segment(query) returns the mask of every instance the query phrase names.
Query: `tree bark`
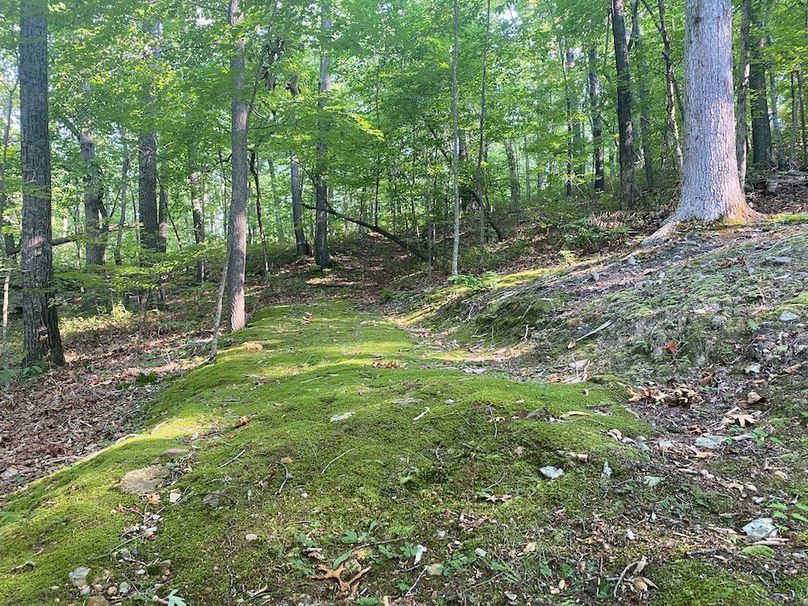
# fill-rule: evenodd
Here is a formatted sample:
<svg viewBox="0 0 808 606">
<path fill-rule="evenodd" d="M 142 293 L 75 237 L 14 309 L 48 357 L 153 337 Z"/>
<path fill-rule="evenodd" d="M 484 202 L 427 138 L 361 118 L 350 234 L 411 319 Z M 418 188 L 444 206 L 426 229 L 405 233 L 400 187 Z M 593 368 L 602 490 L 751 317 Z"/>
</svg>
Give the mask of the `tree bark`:
<svg viewBox="0 0 808 606">
<path fill-rule="evenodd" d="M 201 191 L 200 182 L 201 177 L 199 171 L 193 170 L 189 176 L 190 189 L 192 212 L 192 219 L 194 238 L 194 242 L 198 245 L 204 244 L 206 235 L 205 230 L 202 195 Z M 205 282 L 207 270 L 205 259 L 200 259 L 197 263 L 197 278 L 200 283 Z"/>
<path fill-rule="evenodd" d="M 598 192 L 605 192 L 605 177 L 603 143 L 603 132 L 604 128 L 601 110 L 601 85 L 597 67 L 598 61 L 596 46 L 592 46 L 589 51 L 588 58 L 589 67 L 588 84 L 593 153 L 594 183 L 594 189 Z"/>
<path fill-rule="evenodd" d="M 775 152 L 774 163 L 778 169 L 783 170 L 786 165 L 782 127 L 779 115 L 779 108 L 776 77 L 773 70 L 769 69 L 768 75 L 769 79 L 770 107 L 771 112 L 772 126 L 774 133 L 774 150 Z"/>
<path fill-rule="evenodd" d="M 90 265 L 104 265 L 106 247 L 101 237 L 101 210 L 103 194 L 103 188 L 100 182 L 99 173 L 96 157 L 96 147 L 94 135 L 86 128 L 80 132 L 79 142 L 80 146 L 80 155 L 85 169 L 85 190 L 83 198 L 85 221 L 85 264 Z M 103 229 L 106 233 L 106 225 Z"/>
<path fill-rule="evenodd" d="M 48 75 L 47 24 L 48 6 L 46 0 L 20 0 L 21 22 L 19 56 L 21 152 L 23 197 L 21 252 L 21 262 L 23 293 L 23 339 L 26 366 L 47 361 L 60 366 L 65 363 L 58 323 L 57 310 L 51 298 L 52 281 L 51 172 L 50 144 L 48 126 Z"/>
<path fill-rule="evenodd" d="M 482 60 L 482 68 L 480 98 L 479 141 L 477 160 L 475 170 L 475 187 L 479 203 L 479 236 L 481 245 L 486 243 L 486 236 L 487 222 L 486 218 L 487 202 L 483 182 L 483 164 L 485 149 L 485 127 L 486 113 L 487 59 L 490 33 L 491 1 L 486 0 L 486 23 L 483 43 Z"/>
<path fill-rule="evenodd" d="M 515 211 L 519 209 L 521 200 L 521 192 L 520 183 L 517 171 L 517 163 L 511 139 L 506 139 L 504 143 L 508 168 L 509 176 L 510 204 L 511 210 Z"/>
<path fill-rule="evenodd" d="M 122 254 L 122 247 L 123 229 L 126 222 L 127 199 L 128 193 L 130 160 L 128 144 L 126 137 L 126 133 L 121 128 L 121 137 L 123 162 L 121 174 L 121 183 L 120 190 L 121 204 L 118 227 L 118 232 L 116 235 L 116 243 L 114 253 L 114 260 L 116 265 L 121 266 L 123 261 Z"/>
<path fill-rule="evenodd" d="M 451 275 L 456 276 L 459 272 L 460 227 L 461 217 L 461 205 L 459 185 L 460 140 L 459 117 L 459 107 L 458 74 L 457 76 L 459 53 L 459 5 L 458 0 L 453 0 L 453 39 L 451 69 L 451 92 L 452 146 L 452 189 L 454 214 L 453 219 L 453 240 L 451 264 Z"/>
<path fill-rule="evenodd" d="M 168 199 L 168 191 L 161 176 L 159 180 L 158 205 L 158 244 L 157 251 L 164 254 L 167 250 L 168 224 L 169 220 Z"/>
<path fill-rule="evenodd" d="M 13 234 L 4 232 L 4 228 L 9 224 L 5 218 L 5 212 L 7 204 L 6 181 L 6 174 L 8 167 L 8 155 L 10 144 L 10 137 L 11 125 L 14 97 L 18 84 L 18 80 L 15 80 L 12 86 L 9 87 L 7 103 L 4 109 L 4 121 L 2 147 L 2 158 L 0 158 L 0 233 L 2 233 L 2 249 L 5 256 L 11 256 L 10 251 L 15 248 L 15 244 Z"/>
<path fill-rule="evenodd" d="M 737 86 L 736 140 L 736 152 L 738 169 L 742 190 L 744 189 L 748 168 L 748 103 L 750 68 L 750 59 L 751 41 L 750 34 L 752 18 L 752 0 L 743 0 L 742 9 L 742 16 Z"/>
<path fill-rule="evenodd" d="M 632 119 L 632 103 L 631 80 L 626 32 L 626 17 L 624 0 L 612 0 L 612 21 L 617 77 L 617 115 L 618 119 L 620 184 L 619 193 L 621 207 L 627 210 L 633 210 L 635 206 L 635 168 L 634 135 Z"/>
<path fill-rule="evenodd" d="M 236 41 L 235 53 L 230 60 L 230 73 L 233 85 L 231 108 L 231 189 L 232 197 L 229 218 L 229 227 L 227 236 L 228 248 L 228 265 L 226 288 L 228 328 L 231 332 L 243 329 L 246 323 L 245 302 L 245 281 L 247 237 L 248 161 L 248 121 L 249 107 L 245 92 L 244 70 L 245 66 L 245 41 L 241 38 Z M 244 19 L 237 0 L 229 0 L 228 21 L 231 27 L 237 27 Z"/>
<path fill-rule="evenodd" d="M 332 23 L 330 14 L 331 0 L 320 0 L 320 73 L 318 107 L 318 139 L 314 180 L 316 208 L 315 217 L 314 255 L 316 264 L 322 268 L 328 267 L 332 264 L 328 244 L 328 184 L 327 180 L 328 148 L 327 138 L 330 125 L 330 121 L 326 111 L 326 106 L 331 88 L 330 59 L 329 52 Z"/>
<path fill-rule="evenodd" d="M 643 155 L 643 161 L 646 186 L 650 190 L 655 190 L 655 178 L 653 164 L 653 148 L 651 136 L 651 122 L 650 113 L 651 93 L 648 81 L 649 68 L 643 44 L 643 32 L 639 15 L 639 6 L 640 0 L 634 0 L 632 24 L 632 50 L 636 60 L 637 72 L 637 89 L 640 114 L 640 136 Z"/>
<path fill-rule="evenodd" d="M 685 158 L 683 187 L 679 206 L 666 227 L 657 236 L 664 235 L 676 222 L 693 219 L 709 222 L 724 220 L 730 223 L 747 223 L 757 215 L 746 203 L 738 175 L 735 148 L 735 128 L 733 111 L 732 44 L 732 0 L 686 0 L 685 65 L 686 82 L 685 127 Z"/>
<path fill-rule="evenodd" d="M 766 77 L 766 66 L 763 54 L 766 44 L 766 38 L 757 30 L 762 26 L 757 14 L 754 10 L 751 16 L 751 26 L 755 37 L 750 57 L 749 78 L 749 85 L 751 101 L 752 123 L 752 163 L 755 167 L 767 169 L 772 166 L 772 139 L 769 114 Z"/>
<path fill-rule="evenodd" d="M 140 225 L 140 241 L 143 248 L 150 251 L 158 251 L 159 237 L 158 239 L 159 221 L 157 203 L 157 141 L 155 132 L 141 132 L 139 136 L 138 149 L 138 164 L 139 168 L 138 183 L 138 210 Z"/>
<path fill-rule="evenodd" d="M 252 173 L 255 193 L 255 207 L 256 215 L 259 231 L 259 236 L 262 248 L 262 255 L 265 277 L 269 272 L 269 261 L 263 219 L 263 213 L 258 160 L 255 151 L 251 151 L 249 157 L 249 168 Z M 272 186 L 274 190 L 274 176 L 271 172 Z"/>
<path fill-rule="evenodd" d="M 802 73 L 798 69 L 796 74 L 797 80 L 798 95 L 799 99 L 801 134 L 803 151 L 803 162 L 808 165 L 808 133 L 806 126 L 805 106 L 803 84 Z"/>
</svg>

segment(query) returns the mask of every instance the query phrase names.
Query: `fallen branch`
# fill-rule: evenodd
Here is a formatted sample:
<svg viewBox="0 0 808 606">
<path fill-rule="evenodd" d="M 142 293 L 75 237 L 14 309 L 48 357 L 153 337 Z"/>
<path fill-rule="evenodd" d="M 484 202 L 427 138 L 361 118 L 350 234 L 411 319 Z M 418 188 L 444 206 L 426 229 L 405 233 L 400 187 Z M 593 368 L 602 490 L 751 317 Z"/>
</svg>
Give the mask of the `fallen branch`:
<svg viewBox="0 0 808 606">
<path fill-rule="evenodd" d="M 353 218 L 343 214 L 335 210 L 330 205 L 325 208 L 328 213 L 336 217 L 358 225 L 382 236 L 398 245 L 425 262 L 430 263 L 430 257 L 417 247 L 411 244 L 402 238 L 384 229 L 359 219 Z M 316 210 L 314 206 L 304 204 L 303 207 L 311 210 Z"/>
</svg>

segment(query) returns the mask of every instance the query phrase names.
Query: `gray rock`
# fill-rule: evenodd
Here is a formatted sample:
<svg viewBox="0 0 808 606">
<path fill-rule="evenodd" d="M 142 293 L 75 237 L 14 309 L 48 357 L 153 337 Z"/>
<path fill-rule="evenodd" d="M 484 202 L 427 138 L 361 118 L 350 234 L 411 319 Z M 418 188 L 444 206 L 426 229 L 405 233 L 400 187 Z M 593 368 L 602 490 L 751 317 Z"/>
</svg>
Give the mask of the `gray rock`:
<svg viewBox="0 0 808 606">
<path fill-rule="evenodd" d="M 779 257 L 773 257 L 771 260 L 772 263 L 780 265 L 788 265 L 793 263 L 793 258 L 786 256 L 781 256 Z"/>
<path fill-rule="evenodd" d="M 19 471 L 14 468 L 7 468 L 0 476 L 1 479 L 6 482 L 10 482 L 19 475 Z"/>
<path fill-rule="evenodd" d="M 535 420 L 544 420 L 549 419 L 550 415 L 546 407 L 541 407 L 530 412 L 526 415 L 526 419 Z"/>
<path fill-rule="evenodd" d="M 203 497 L 203 504 L 204 504 L 212 508 L 216 508 L 220 505 L 223 493 L 215 491 L 207 494 Z"/>
<path fill-rule="evenodd" d="M 131 494 L 142 496 L 155 492 L 164 482 L 168 476 L 168 471 L 160 465 L 152 465 L 147 467 L 129 472 L 122 477 L 120 484 L 120 489 L 124 492 Z"/>
<path fill-rule="evenodd" d="M 81 588 L 88 586 L 88 582 L 87 579 L 90 572 L 90 568 L 86 567 L 78 567 L 71 571 L 68 575 L 70 581 L 73 586 Z"/>
<path fill-rule="evenodd" d="M 780 320 L 784 322 L 792 322 L 800 320 L 800 316 L 794 313 L 789 310 L 784 310 L 780 316 Z"/>
<path fill-rule="evenodd" d="M 403 397 L 405 398 L 400 398 L 392 400 L 392 404 L 405 405 L 422 403 L 424 401 L 420 398 L 408 397 Z"/>
<path fill-rule="evenodd" d="M 663 478 L 658 476 L 643 476 L 643 484 L 651 488 L 655 487 L 660 484 L 663 480 Z"/>
<path fill-rule="evenodd" d="M 703 448 L 710 450 L 716 450 L 720 448 L 724 442 L 724 438 L 717 436 L 706 435 L 696 438 L 694 443 L 696 447 Z"/>
<path fill-rule="evenodd" d="M 602 477 L 607 477 L 607 478 L 612 476 L 613 471 L 608 462 L 609 461 L 604 461 L 602 469 Z"/>
<path fill-rule="evenodd" d="M 444 572 L 444 565 L 441 563 L 435 563 L 437 564 L 432 564 L 426 567 L 426 571 L 429 576 L 442 576 Z"/>
<path fill-rule="evenodd" d="M 551 466 L 545 466 L 539 470 L 544 476 L 550 479 L 556 479 L 564 475 L 563 469 L 557 467 Z"/>
<path fill-rule="evenodd" d="M 762 540 L 767 538 L 778 531 L 777 530 L 772 518 L 758 518 L 745 525 L 742 530 L 751 538 L 755 540 Z"/>
<path fill-rule="evenodd" d="M 336 415 L 335 415 L 330 418 L 330 422 L 334 423 L 335 422 L 340 422 L 349 419 L 356 414 L 353 412 L 348 412 Z"/>
</svg>

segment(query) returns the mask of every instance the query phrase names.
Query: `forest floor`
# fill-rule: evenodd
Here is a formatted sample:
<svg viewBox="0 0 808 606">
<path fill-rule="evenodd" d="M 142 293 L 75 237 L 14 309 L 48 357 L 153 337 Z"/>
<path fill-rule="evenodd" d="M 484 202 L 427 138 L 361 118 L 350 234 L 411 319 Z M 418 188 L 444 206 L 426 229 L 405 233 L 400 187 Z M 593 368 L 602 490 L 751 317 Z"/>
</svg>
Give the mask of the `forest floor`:
<svg viewBox="0 0 808 606">
<path fill-rule="evenodd" d="M 803 195 L 784 194 L 760 200 L 757 207 L 779 215 L 758 226 L 725 232 L 689 231 L 666 245 L 639 250 L 632 235 L 594 254 L 536 247 L 520 258 L 503 260 L 496 274 L 447 286 L 382 243 L 346 245 L 334 271 L 320 272 L 305 263 L 287 264 L 275 275 L 250 287 L 251 327 L 224 340 L 225 349 L 214 364 L 204 362 L 212 287 L 183 289 L 161 312 L 66 317 L 69 367 L 6 384 L 0 406 L 0 604 L 132 604 L 147 599 L 166 604 L 331 604 L 343 599 L 359 604 L 592 604 L 613 602 L 676 605 L 804 604 L 808 601 L 807 396 L 808 239 Z"/>
</svg>

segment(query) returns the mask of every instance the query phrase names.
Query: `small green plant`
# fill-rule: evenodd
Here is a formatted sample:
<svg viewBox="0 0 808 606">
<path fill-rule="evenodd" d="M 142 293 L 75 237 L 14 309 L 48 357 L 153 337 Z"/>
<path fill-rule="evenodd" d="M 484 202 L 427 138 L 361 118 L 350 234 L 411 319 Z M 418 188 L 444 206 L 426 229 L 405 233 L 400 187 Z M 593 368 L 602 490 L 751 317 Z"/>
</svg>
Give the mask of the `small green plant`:
<svg viewBox="0 0 808 606">
<path fill-rule="evenodd" d="M 477 276 L 462 274 L 455 276 L 449 278 L 450 283 L 467 288 L 473 293 L 479 293 L 494 290 L 497 285 L 498 275 L 494 272 L 486 272 L 478 277 Z"/>
</svg>

